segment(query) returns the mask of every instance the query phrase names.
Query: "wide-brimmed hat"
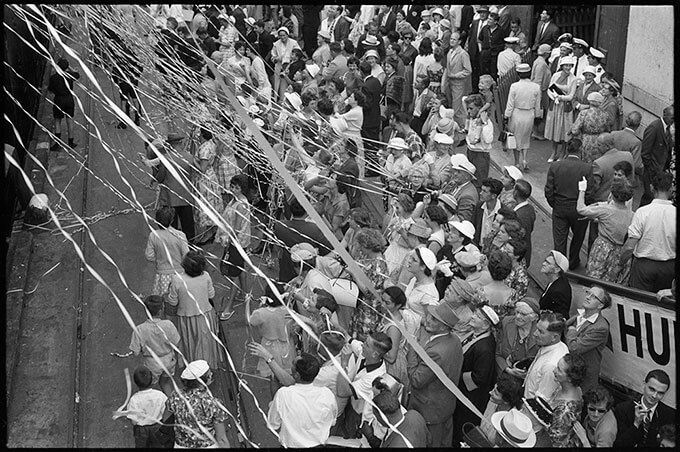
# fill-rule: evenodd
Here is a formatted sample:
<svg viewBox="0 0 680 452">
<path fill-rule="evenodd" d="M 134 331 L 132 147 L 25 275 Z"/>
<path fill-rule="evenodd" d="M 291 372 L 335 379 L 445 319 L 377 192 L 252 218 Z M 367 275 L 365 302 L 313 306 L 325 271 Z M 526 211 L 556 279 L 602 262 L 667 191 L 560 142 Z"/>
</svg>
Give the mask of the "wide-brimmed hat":
<svg viewBox="0 0 680 452">
<path fill-rule="evenodd" d="M 459 320 L 453 309 L 448 303 L 442 303 L 437 305 L 428 305 L 427 310 L 430 314 L 438 320 L 443 323 L 450 328 L 454 328 Z"/>
<path fill-rule="evenodd" d="M 455 228 L 462 234 L 466 237 L 473 239 L 476 231 L 474 226 L 471 222 L 467 220 L 457 221 L 450 222 L 451 226 Z"/>
<path fill-rule="evenodd" d="M 301 109 L 302 105 L 302 101 L 300 95 L 294 92 L 292 93 L 285 92 L 287 93 L 284 93 L 284 97 L 288 100 L 295 109 L 299 111 Z"/>
<path fill-rule="evenodd" d="M 450 135 L 443 133 L 436 133 L 433 138 L 434 143 L 449 145 L 454 143 L 453 139 Z"/>
<path fill-rule="evenodd" d="M 476 178 L 475 173 L 476 169 L 475 165 L 470 162 L 465 155 L 461 154 L 454 154 L 451 158 L 451 164 L 453 170 L 458 170 L 463 171 L 471 175 L 475 180 Z"/>
<path fill-rule="evenodd" d="M 527 73 L 531 72 L 531 67 L 529 64 L 525 63 L 521 63 L 516 66 L 516 71 L 519 73 Z"/>
<path fill-rule="evenodd" d="M 582 47 L 587 48 L 588 47 L 588 43 L 584 40 L 580 38 L 573 38 L 573 41 L 572 41 L 574 45 L 578 45 Z"/>
<path fill-rule="evenodd" d="M 592 73 L 590 74 L 596 75 L 596 70 L 594 66 L 590 65 L 587 66 L 586 65 L 582 72 L 583 74 L 588 73 Z"/>
<path fill-rule="evenodd" d="M 507 442 L 516 447 L 525 448 L 530 448 L 534 446 L 536 442 L 536 436 L 533 429 L 531 420 L 517 409 L 513 408 L 508 411 L 500 411 L 492 414 L 491 418 L 492 424 L 496 430 Z"/>
<path fill-rule="evenodd" d="M 507 165 L 509 166 L 504 166 L 505 171 L 507 171 L 508 175 L 515 181 L 516 181 L 522 178 L 523 176 L 522 172 L 516 167 L 512 165 Z"/>
<path fill-rule="evenodd" d="M 407 144 L 403 138 L 399 137 L 394 137 L 388 142 L 387 149 L 389 149 L 408 150 L 409 148 Z"/>
<path fill-rule="evenodd" d="M 607 77 L 602 80 L 602 81 L 607 83 L 618 92 L 621 92 L 621 88 L 617 81 L 611 78 Z"/>
<path fill-rule="evenodd" d="M 424 219 L 420 218 L 416 218 L 407 229 L 408 233 L 421 238 L 429 238 L 432 233 L 432 229 L 427 226 L 427 224 Z"/>
<path fill-rule="evenodd" d="M 437 261 L 435 254 L 428 248 L 424 247 L 417 247 L 414 251 L 426 267 L 431 271 L 436 267 Z"/>
<path fill-rule="evenodd" d="M 576 57 L 569 55 L 570 56 L 565 56 L 560 58 L 558 62 L 558 67 L 560 67 L 563 65 L 568 64 L 575 65 L 576 61 Z"/>
<path fill-rule="evenodd" d="M 432 15 L 437 14 L 438 14 L 443 17 L 444 16 L 444 12 L 442 8 L 438 7 L 432 11 Z"/>
<path fill-rule="evenodd" d="M 442 19 L 439 23 L 440 28 L 452 29 L 451 28 L 451 24 L 449 20 L 447 19 Z"/>
<path fill-rule="evenodd" d="M 601 59 L 605 57 L 605 54 L 599 50 L 593 47 L 591 47 L 589 51 L 590 55 L 596 58 Z"/>
<path fill-rule="evenodd" d="M 370 46 L 379 46 L 379 42 L 377 37 L 369 34 L 366 37 L 362 42 L 362 44 Z"/>
<path fill-rule="evenodd" d="M 318 255 L 318 249 L 308 243 L 304 242 L 293 245 L 290 249 L 290 254 L 292 262 L 299 262 L 308 260 L 313 258 Z"/>
<path fill-rule="evenodd" d="M 453 131 L 455 126 L 453 118 L 445 117 L 438 121 L 436 128 L 437 132 L 444 134 L 449 134 Z"/>
<path fill-rule="evenodd" d="M 374 57 L 379 60 L 380 58 L 378 51 L 376 50 L 371 49 L 371 50 L 366 51 L 363 58 Z"/>
<path fill-rule="evenodd" d="M 572 34 L 567 32 L 568 33 L 564 33 L 558 37 L 558 41 L 562 42 L 564 40 L 570 41 L 573 39 L 573 35 Z"/>
<path fill-rule="evenodd" d="M 317 76 L 321 69 L 320 68 L 317 64 L 313 63 L 305 65 L 306 69 L 312 78 L 314 78 Z"/>
<path fill-rule="evenodd" d="M 180 378 L 187 380 L 196 380 L 206 374 L 210 368 L 208 363 L 204 360 L 197 360 L 188 364 L 182 373 Z"/>
</svg>

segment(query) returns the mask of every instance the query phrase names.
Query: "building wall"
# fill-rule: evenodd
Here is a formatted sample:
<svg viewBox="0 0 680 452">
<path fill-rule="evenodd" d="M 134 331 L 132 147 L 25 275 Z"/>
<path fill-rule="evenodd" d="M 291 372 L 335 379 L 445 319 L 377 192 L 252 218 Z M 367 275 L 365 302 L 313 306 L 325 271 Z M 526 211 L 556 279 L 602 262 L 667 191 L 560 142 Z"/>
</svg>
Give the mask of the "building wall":
<svg viewBox="0 0 680 452">
<path fill-rule="evenodd" d="M 639 110 L 643 114 L 642 126 L 639 131 L 640 135 L 644 127 L 653 120 L 661 115 L 662 109 L 673 103 L 674 73 L 674 15 L 673 6 L 631 6 L 626 44 L 626 51 L 623 86 L 624 104 L 624 115 L 633 110 Z"/>
</svg>

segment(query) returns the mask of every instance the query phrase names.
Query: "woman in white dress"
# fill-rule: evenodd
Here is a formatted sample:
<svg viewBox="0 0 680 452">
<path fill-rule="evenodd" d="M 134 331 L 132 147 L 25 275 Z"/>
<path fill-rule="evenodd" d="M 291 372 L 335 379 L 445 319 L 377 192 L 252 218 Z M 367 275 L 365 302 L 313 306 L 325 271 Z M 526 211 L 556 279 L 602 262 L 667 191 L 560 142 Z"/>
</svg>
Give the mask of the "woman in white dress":
<svg viewBox="0 0 680 452">
<path fill-rule="evenodd" d="M 514 134 L 517 144 L 516 149 L 513 150 L 515 162 L 515 166 L 519 168 L 519 158 L 521 153 L 522 162 L 524 170 L 528 169 L 526 155 L 530 145 L 530 138 L 535 118 L 541 114 L 541 91 L 540 86 L 530 80 L 531 74 L 531 68 L 528 64 L 522 63 L 517 66 L 517 72 L 520 78 L 518 82 L 513 83 L 510 87 L 506 108 L 504 113 L 504 117 L 509 120 L 508 128 Z"/>
<path fill-rule="evenodd" d="M 562 153 L 558 153 L 558 147 L 566 141 L 567 135 L 573 124 L 573 114 L 571 101 L 576 90 L 576 83 L 577 77 L 570 71 L 575 63 L 575 57 L 571 56 L 561 57 L 558 63 L 559 69 L 551 78 L 548 91 L 549 103 L 544 135 L 545 138 L 552 141 L 552 153 L 548 161 L 550 163 L 554 160 L 559 158 Z M 550 89 L 553 87 L 557 89 Z"/>
<path fill-rule="evenodd" d="M 280 27 L 277 31 L 279 38 L 274 44 L 271 51 L 271 61 L 275 64 L 274 71 L 274 90 L 277 94 L 279 100 L 282 100 L 288 84 L 282 75 L 285 66 L 287 66 L 291 61 L 291 54 L 293 49 L 300 49 L 299 44 L 294 40 L 289 38 L 290 32 L 286 27 Z"/>
</svg>

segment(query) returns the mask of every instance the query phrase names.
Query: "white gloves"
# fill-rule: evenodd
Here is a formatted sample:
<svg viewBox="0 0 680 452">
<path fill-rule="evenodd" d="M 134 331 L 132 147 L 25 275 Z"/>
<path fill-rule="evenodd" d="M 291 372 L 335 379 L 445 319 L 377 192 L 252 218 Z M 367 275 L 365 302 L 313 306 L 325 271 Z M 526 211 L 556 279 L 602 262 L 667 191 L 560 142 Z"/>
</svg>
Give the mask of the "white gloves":
<svg viewBox="0 0 680 452">
<path fill-rule="evenodd" d="M 580 192 L 585 192 L 587 188 L 587 181 L 584 175 L 583 179 L 578 182 L 578 188 Z"/>
</svg>

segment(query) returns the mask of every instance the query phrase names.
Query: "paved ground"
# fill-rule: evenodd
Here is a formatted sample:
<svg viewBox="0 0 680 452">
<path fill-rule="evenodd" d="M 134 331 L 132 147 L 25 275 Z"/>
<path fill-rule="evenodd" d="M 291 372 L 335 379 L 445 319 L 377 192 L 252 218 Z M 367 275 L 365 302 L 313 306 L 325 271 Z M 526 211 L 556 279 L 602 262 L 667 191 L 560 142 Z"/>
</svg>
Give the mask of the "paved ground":
<svg viewBox="0 0 680 452">
<path fill-rule="evenodd" d="M 136 202 L 150 214 L 154 193 L 145 187 L 149 179 L 136 165 L 138 152 L 144 149 L 140 138 L 131 130 L 115 129 L 116 119 L 97 104 L 84 101 L 83 108 L 94 122 L 87 131 L 101 134 L 102 141 L 90 136 L 80 127 L 75 134 L 78 146 L 71 158 L 64 152 L 50 153 L 48 172 L 55 187 L 63 193 L 74 212 L 91 219 L 98 215 L 104 217 L 98 222 L 89 221 L 91 236 L 78 231 L 72 217 L 67 214 L 67 204 L 47 182 L 45 191 L 87 262 L 110 287 L 105 286 L 85 269 L 71 242 L 57 232 L 45 232 L 32 236 L 26 231 L 13 235 L 14 260 L 11 264 L 12 272 L 26 274 L 25 278 L 14 281 L 27 293 L 8 309 L 8 435 L 10 447 L 133 447 L 132 428 L 124 420 L 111 420 L 111 414 L 125 399 L 124 367 L 133 369 L 137 363 L 134 359 L 120 359 L 109 356 L 112 351 L 125 352 L 129 343 L 131 330 L 115 301 L 116 296 L 137 324 L 144 320 L 143 308 L 131 296 L 129 289 L 139 294 L 149 293 L 153 278 L 153 265 L 142 257 L 150 227 L 139 212 L 125 211 L 130 207 L 121 197 L 137 196 Z M 241 392 L 252 440 L 264 447 L 277 446 L 276 438 L 265 427 L 262 411 L 266 413 L 270 399 L 269 384 L 255 375 L 256 360 L 245 353 L 245 344 L 254 338 L 246 325 L 242 302 L 236 306 L 236 315 L 222 326 L 233 361 L 240 375 L 257 397 L 259 411 L 245 389 Z M 543 190 L 550 146 L 548 142 L 534 142 L 530 154 L 530 171 L 524 176 L 532 183 L 536 204 L 545 206 Z M 541 281 L 537 269 L 544 255 L 553 246 L 549 218 L 539 209 L 534 239 L 532 275 Z M 237 388 L 229 387 L 225 372 L 221 372 L 214 389 L 237 417 Z M 220 298 L 225 292 L 224 280 L 214 268 L 221 250 L 216 244 L 204 248 L 213 255 L 211 271 Z M 496 149 L 491 158 L 502 165 L 512 163 L 512 154 Z M 94 70 L 95 76 L 107 94 L 115 92 L 113 87 L 100 70 Z M 50 124 L 51 108 L 44 108 L 41 124 Z M 117 152 L 115 160 L 102 143 L 111 143 Z M 229 432 L 232 444 L 236 445 L 237 437 L 232 421 Z M 261 293 L 262 282 L 254 280 L 254 295 Z M 47 141 L 45 132 L 38 129 L 36 141 Z M 83 112 L 78 109 L 76 120 L 83 123 Z M 258 257 L 254 257 L 256 263 L 264 268 Z M 164 124 L 155 124 L 162 133 Z"/>
</svg>

